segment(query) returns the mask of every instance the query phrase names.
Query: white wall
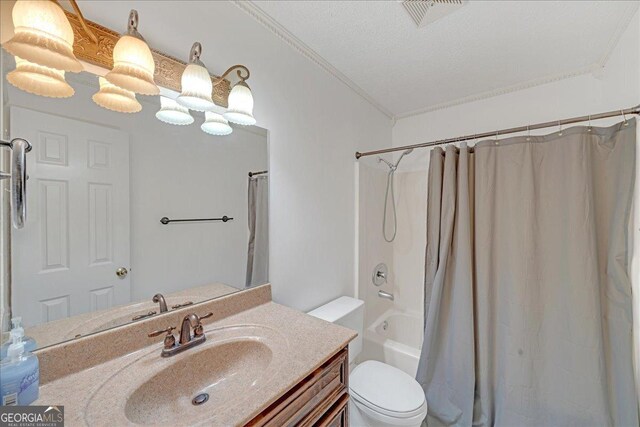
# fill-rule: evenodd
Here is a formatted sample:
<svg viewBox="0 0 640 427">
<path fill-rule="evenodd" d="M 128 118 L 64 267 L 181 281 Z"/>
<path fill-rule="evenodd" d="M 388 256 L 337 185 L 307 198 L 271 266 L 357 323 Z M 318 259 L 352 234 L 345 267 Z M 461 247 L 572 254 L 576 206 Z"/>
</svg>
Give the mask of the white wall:
<svg viewBox="0 0 640 427">
<path fill-rule="evenodd" d="M 97 90 L 97 77 L 85 73 L 77 77 L 71 75 L 66 78 L 77 92 L 70 99 L 52 99 L 32 95 L 5 84 L 8 104 L 120 129 L 129 134 L 130 159 L 131 265 L 132 301 L 149 299 L 157 292 L 167 293 L 214 282 L 220 282 L 243 288 L 245 282 L 248 233 L 247 218 L 247 171 L 264 170 L 268 165 L 266 132 L 260 129 L 247 130 L 236 127 L 233 134 L 225 137 L 208 136 L 198 128 L 203 116 L 196 116 L 196 123 L 186 127 L 168 125 L 157 120 L 154 113 L 159 109 L 158 98 L 146 98 L 143 102 L 143 110 L 133 115 L 111 112 L 96 105 L 90 98 Z M 165 226 L 159 223 L 160 217 L 179 218 L 222 216 L 234 217 L 229 223 L 183 224 Z"/>
</svg>

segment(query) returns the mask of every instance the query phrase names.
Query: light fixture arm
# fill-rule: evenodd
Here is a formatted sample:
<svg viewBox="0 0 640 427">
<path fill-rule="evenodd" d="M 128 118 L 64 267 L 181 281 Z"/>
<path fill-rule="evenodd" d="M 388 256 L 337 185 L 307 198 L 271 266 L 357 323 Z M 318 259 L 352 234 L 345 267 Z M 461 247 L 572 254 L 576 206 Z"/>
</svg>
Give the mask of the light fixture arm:
<svg viewBox="0 0 640 427">
<path fill-rule="evenodd" d="M 250 76 L 250 72 L 248 68 L 243 65 L 237 64 L 239 65 L 234 65 L 226 70 L 223 74 L 214 81 L 213 84 L 215 86 L 222 82 L 232 71 L 237 70 L 237 75 L 241 82 L 245 82 Z M 245 75 L 241 74 L 244 70 Z"/>
<path fill-rule="evenodd" d="M 192 46 L 189 56 L 189 63 L 191 63 L 199 65 L 204 67 L 204 65 L 200 59 L 202 51 L 202 47 L 201 43 L 197 42 L 195 42 Z"/>
<path fill-rule="evenodd" d="M 75 0 L 69 0 L 70 3 L 79 19 L 81 25 L 84 31 L 95 44 L 98 44 L 98 39 L 94 32 L 90 29 L 81 11 L 79 6 Z M 58 0 L 51 0 L 63 9 Z"/>
<path fill-rule="evenodd" d="M 139 39 L 145 41 L 141 34 L 137 30 L 139 19 L 137 10 L 131 9 L 129 16 L 127 27 L 127 30 L 125 34 Z"/>
</svg>

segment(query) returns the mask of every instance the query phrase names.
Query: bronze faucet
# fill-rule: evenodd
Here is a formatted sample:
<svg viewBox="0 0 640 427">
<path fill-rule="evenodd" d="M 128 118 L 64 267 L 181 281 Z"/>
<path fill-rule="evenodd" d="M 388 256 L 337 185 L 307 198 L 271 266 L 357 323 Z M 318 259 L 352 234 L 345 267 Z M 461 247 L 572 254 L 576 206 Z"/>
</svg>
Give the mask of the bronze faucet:
<svg viewBox="0 0 640 427">
<path fill-rule="evenodd" d="M 160 313 L 164 313 L 168 311 L 166 302 L 164 297 L 162 294 L 158 293 L 159 294 L 154 295 L 152 301 L 155 303 L 159 303 L 160 305 Z"/>
<path fill-rule="evenodd" d="M 166 334 L 164 341 L 164 347 L 161 353 L 162 358 L 172 356 L 182 351 L 200 344 L 206 340 L 201 320 L 213 316 L 212 311 L 204 316 L 200 317 L 193 313 L 185 316 L 182 321 L 178 344 L 172 332 L 176 327 L 171 327 L 161 330 L 152 332 L 147 335 L 151 338 L 162 334 Z M 193 328 L 193 336 L 190 334 Z"/>
<path fill-rule="evenodd" d="M 191 340 L 191 328 L 194 328 L 194 340 L 197 336 L 195 332 L 199 325 L 201 330 L 200 320 L 196 314 L 192 313 L 192 314 L 187 315 L 183 318 L 181 326 L 179 343 L 182 345 L 189 343 Z"/>
</svg>

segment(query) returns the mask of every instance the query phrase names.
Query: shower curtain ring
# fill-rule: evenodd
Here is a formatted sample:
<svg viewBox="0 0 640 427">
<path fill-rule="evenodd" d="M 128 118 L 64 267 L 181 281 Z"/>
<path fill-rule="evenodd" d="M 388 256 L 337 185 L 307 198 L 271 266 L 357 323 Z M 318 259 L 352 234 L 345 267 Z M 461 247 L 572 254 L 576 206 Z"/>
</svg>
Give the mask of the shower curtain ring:
<svg viewBox="0 0 640 427">
<path fill-rule="evenodd" d="M 590 132 L 592 131 L 591 119 L 591 115 L 589 115 L 588 118 L 588 127 L 587 131 Z"/>
<path fill-rule="evenodd" d="M 563 135 L 562 126 L 562 124 L 560 120 L 558 121 L 559 131 L 558 135 L 561 136 Z"/>
<path fill-rule="evenodd" d="M 495 139 L 494 143 L 495 145 L 499 145 L 498 137 L 499 131 L 496 131 L 495 135 Z"/>
<path fill-rule="evenodd" d="M 623 118 L 624 124 L 623 122 L 624 126 L 628 126 L 628 120 L 627 122 L 626 116 L 624 112 L 624 110 L 620 110 L 621 114 Z"/>
<path fill-rule="evenodd" d="M 530 141 L 531 140 L 530 133 L 530 125 L 527 125 L 527 136 L 526 141 Z"/>
</svg>

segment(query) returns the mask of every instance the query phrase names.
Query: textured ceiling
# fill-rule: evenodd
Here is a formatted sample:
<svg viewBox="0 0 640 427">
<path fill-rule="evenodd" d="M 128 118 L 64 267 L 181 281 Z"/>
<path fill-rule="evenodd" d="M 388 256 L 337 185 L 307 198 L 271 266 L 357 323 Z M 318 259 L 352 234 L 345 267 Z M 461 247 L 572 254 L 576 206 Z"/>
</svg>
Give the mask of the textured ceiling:
<svg viewBox="0 0 640 427">
<path fill-rule="evenodd" d="M 271 19 L 289 33 L 295 45 L 335 74 L 391 116 L 402 117 L 594 70 L 602 66 L 638 7 L 637 1 L 472 1 L 454 13 L 419 30 L 399 2 L 392 1 L 261 1 L 252 3 L 254 15 L 266 14 L 261 19 Z"/>
</svg>

